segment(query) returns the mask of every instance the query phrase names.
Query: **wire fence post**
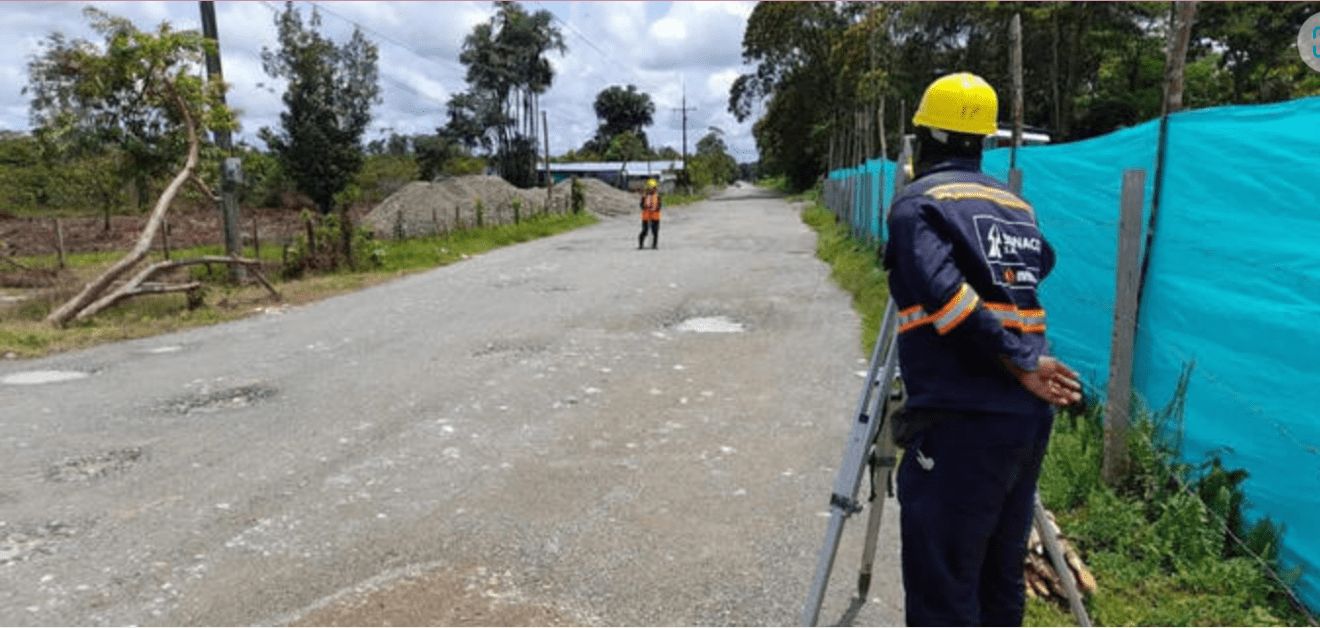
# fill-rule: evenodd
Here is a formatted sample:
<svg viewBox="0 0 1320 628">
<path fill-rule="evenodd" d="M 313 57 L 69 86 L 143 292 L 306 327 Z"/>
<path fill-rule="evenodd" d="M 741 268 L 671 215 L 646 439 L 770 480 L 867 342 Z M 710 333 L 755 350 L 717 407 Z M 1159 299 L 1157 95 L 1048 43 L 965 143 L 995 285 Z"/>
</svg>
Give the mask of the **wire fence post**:
<svg viewBox="0 0 1320 628">
<path fill-rule="evenodd" d="M 1116 274 L 1116 286 L 1108 384 L 1108 397 L 1105 410 L 1102 479 L 1108 486 L 1116 486 L 1125 477 L 1128 461 L 1127 437 L 1128 421 L 1131 405 L 1131 383 L 1137 312 L 1143 202 L 1145 171 L 1141 169 L 1131 169 L 1123 172 Z"/>
<path fill-rule="evenodd" d="M 1012 42 L 1011 47 L 1011 71 L 1013 83 L 1013 118 L 1012 141 L 1010 153 L 1010 171 L 1017 168 L 1016 158 L 1018 147 L 1021 143 L 1022 137 L 1023 111 L 1022 32 L 1020 14 L 1015 14 L 1012 21 L 1010 30 Z"/>
</svg>

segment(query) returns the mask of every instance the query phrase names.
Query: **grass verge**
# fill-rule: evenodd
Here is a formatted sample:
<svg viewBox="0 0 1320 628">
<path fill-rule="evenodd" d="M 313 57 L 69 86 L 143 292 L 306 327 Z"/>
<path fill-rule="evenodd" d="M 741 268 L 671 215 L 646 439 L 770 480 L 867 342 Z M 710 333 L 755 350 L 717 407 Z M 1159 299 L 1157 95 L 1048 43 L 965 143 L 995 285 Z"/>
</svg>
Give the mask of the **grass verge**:
<svg viewBox="0 0 1320 628">
<path fill-rule="evenodd" d="M 186 295 L 170 294 L 137 297 L 109 309 L 88 320 L 57 329 L 44 322 L 45 316 L 69 297 L 82 285 L 121 257 L 124 252 L 101 252 L 69 255 L 66 262 L 70 269 L 60 283 L 65 286 L 0 309 L 0 356 L 30 358 L 107 343 L 211 325 L 250 316 L 276 304 L 260 285 L 235 286 L 224 279 L 224 269 L 199 267 L 195 273 L 207 278 L 205 306 L 189 310 Z M 586 212 L 579 214 L 534 216 L 516 225 L 507 224 L 463 231 L 442 236 L 403 240 L 371 240 L 365 254 L 377 260 L 375 268 L 306 275 L 298 279 L 281 279 L 276 271 L 265 274 L 283 296 L 283 305 L 299 305 L 386 282 L 401 276 L 450 264 L 496 248 L 560 233 L 599 222 L 596 215 Z M 174 259 L 222 254 L 217 245 L 171 252 Z M 265 246 L 260 258 L 275 268 L 280 264 L 282 249 Z M 31 268 L 54 268 L 54 260 L 40 257 L 16 260 Z"/>
<path fill-rule="evenodd" d="M 1162 411 L 1138 411 L 1129 432 L 1130 476 L 1119 488 L 1101 483 L 1103 427 L 1098 407 L 1077 414 L 1061 413 L 1056 421 L 1040 481 L 1040 495 L 1096 576 L 1100 589 L 1085 599 L 1088 614 L 1095 625 L 1148 626 L 1272 626 L 1307 625 L 1312 620 L 1292 603 L 1285 587 L 1261 566 L 1282 574 L 1277 558 L 1280 530 L 1267 519 L 1250 526 L 1243 522 L 1241 484 L 1248 473 L 1224 468 L 1214 456 L 1197 466 L 1180 461 L 1178 443 L 1167 436 L 1180 433 L 1180 396 Z M 863 344 L 869 356 L 888 300 L 885 278 L 870 246 L 851 239 L 829 211 L 815 203 L 819 194 L 810 191 L 795 198 L 814 202 L 801 216 L 818 234 L 817 256 L 832 266 L 831 279 L 853 295 L 853 305 L 863 322 Z M 1065 603 L 1029 599 L 1024 624 L 1030 626 L 1078 625 Z M 1250 554 L 1228 536 L 1224 521 L 1236 537 L 1246 539 Z M 1295 583 L 1300 574 L 1295 571 L 1280 576 L 1284 583 Z M 776 188 L 772 180 L 760 184 Z"/>
</svg>

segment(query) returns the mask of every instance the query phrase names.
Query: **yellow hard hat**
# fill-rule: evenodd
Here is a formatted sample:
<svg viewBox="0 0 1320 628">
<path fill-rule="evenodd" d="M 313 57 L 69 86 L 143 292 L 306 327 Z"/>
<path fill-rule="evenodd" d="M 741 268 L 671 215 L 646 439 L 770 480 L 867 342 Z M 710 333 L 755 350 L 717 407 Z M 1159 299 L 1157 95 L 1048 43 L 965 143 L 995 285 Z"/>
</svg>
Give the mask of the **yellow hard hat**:
<svg viewBox="0 0 1320 628">
<path fill-rule="evenodd" d="M 657 188 L 658 184 L 656 180 L 654 179 L 649 179 L 647 182 L 647 187 L 650 188 Z"/>
<path fill-rule="evenodd" d="M 927 88 L 912 121 L 914 125 L 976 135 L 991 135 L 997 131 L 997 97 L 993 88 L 983 78 L 966 72 L 947 75 L 936 80 Z"/>
</svg>

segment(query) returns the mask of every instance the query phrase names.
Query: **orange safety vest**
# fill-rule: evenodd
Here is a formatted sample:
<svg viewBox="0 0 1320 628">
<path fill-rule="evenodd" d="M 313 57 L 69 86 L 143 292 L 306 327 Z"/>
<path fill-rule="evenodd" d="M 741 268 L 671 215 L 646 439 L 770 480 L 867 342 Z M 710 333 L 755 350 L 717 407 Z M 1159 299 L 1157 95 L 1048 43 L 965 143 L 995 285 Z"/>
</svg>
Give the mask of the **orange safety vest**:
<svg viewBox="0 0 1320 628">
<path fill-rule="evenodd" d="M 642 217 L 642 221 L 659 221 L 661 217 L 660 200 L 658 193 L 648 193 L 643 196 L 642 203 L 643 210 Z"/>
</svg>

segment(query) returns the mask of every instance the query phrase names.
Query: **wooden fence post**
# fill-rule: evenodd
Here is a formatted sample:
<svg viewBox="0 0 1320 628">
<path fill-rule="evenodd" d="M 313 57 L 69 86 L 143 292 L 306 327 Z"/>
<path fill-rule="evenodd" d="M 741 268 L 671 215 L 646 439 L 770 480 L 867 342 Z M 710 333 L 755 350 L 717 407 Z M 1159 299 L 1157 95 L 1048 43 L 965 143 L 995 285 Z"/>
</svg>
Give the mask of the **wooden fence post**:
<svg viewBox="0 0 1320 628">
<path fill-rule="evenodd" d="M 61 219 L 56 216 L 54 223 L 56 234 L 56 244 L 59 268 L 62 269 L 66 268 L 65 252 L 64 247 L 64 238 Z"/>
<path fill-rule="evenodd" d="M 1141 169 L 1130 169 L 1123 173 L 1116 274 L 1116 288 L 1108 384 L 1108 396 L 1105 410 L 1102 479 L 1108 486 L 1116 486 L 1126 475 L 1128 459 L 1127 438 L 1128 419 L 1131 407 L 1131 385 L 1134 345 L 1137 323 L 1138 288 L 1145 171 Z"/>
<path fill-rule="evenodd" d="M 1013 124 L 1010 155 L 1010 171 L 1017 168 L 1016 159 L 1017 151 L 1022 139 L 1023 111 L 1022 41 L 1022 35 L 1020 14 L 1015 14 L 1010 28 L 1011 38 L 1011 71 L 1013 83 Z M 1020 192 L 1020 188 L 1014 191 Z"/>
</svg>

